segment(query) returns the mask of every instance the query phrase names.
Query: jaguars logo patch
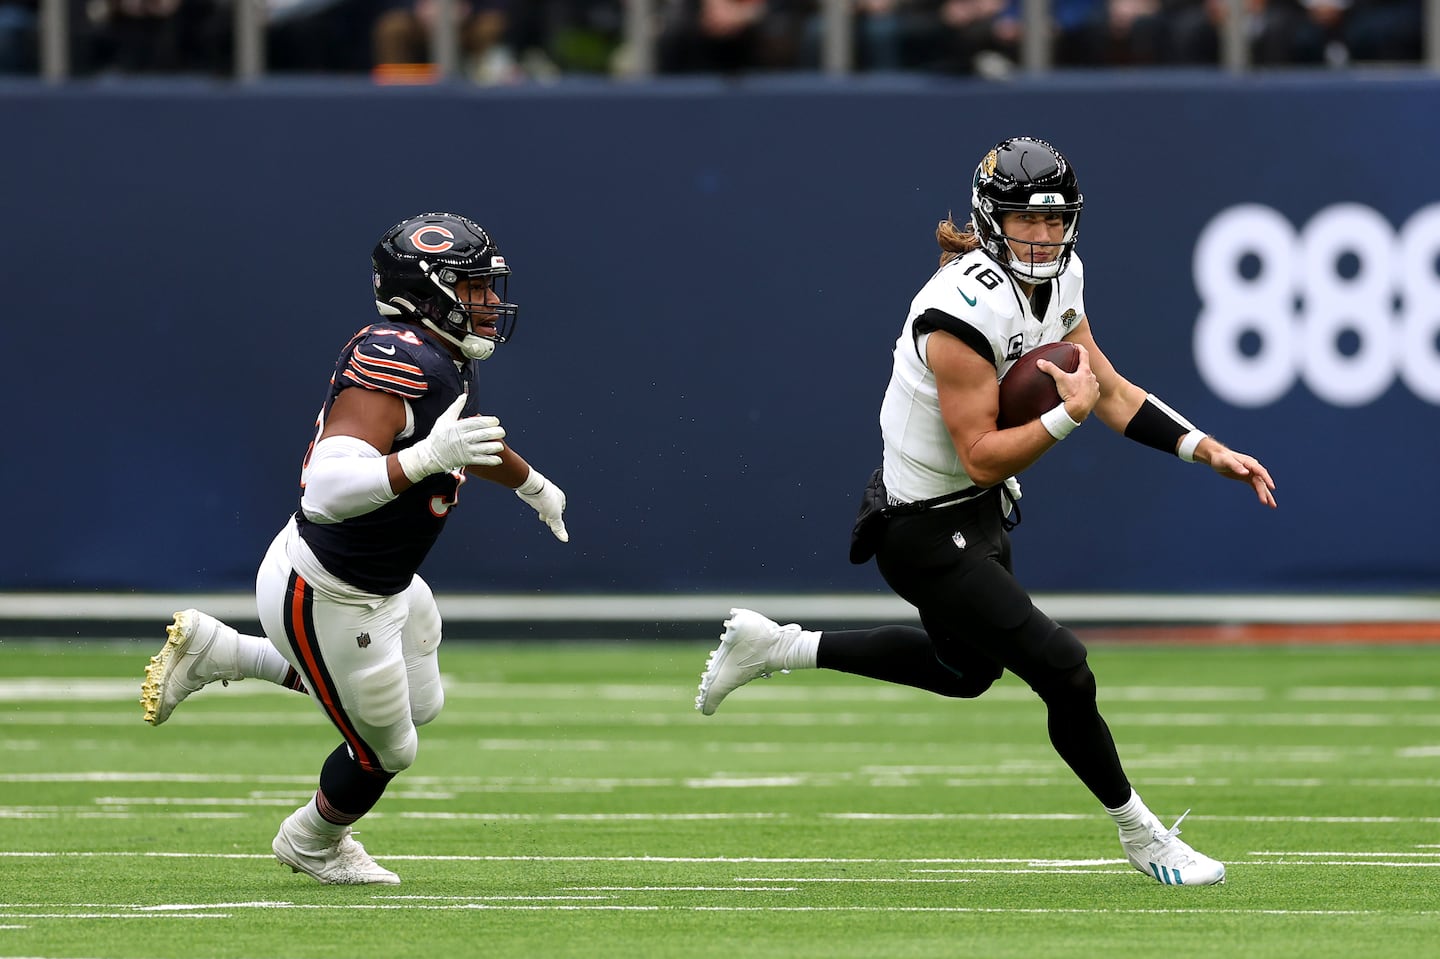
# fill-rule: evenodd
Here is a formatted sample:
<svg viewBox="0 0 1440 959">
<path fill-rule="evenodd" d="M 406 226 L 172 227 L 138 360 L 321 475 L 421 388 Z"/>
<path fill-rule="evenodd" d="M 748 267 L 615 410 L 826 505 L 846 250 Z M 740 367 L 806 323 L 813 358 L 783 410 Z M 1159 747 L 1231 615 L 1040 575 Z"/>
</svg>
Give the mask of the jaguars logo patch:
<svg viewBox="0 0 1440 959">
<path fill-rule="evenodd" d="M 1060 320 L 1067 331 L 1078 321 L 1078 315 L 1074 309 L 1067 309 L 1061 314 Z"/>
</svg>

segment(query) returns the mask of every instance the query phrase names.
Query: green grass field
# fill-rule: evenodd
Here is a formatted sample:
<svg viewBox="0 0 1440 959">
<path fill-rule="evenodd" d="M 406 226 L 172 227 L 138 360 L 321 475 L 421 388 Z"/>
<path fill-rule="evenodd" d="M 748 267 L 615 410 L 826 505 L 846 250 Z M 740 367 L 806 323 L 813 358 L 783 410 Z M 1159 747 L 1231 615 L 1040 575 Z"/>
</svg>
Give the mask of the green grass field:
<svg viewBox="0 0 1440 959">
<path fill-rule="evenodd" d="M 1011 676 L 978 702 L 951 700 L 814 670 L 755 682 L 707 718 L 692 710 L 694 685 L 710 643 L 448 643 L 440 653 L 449 684 L 446 712 L 421 734 L 421 754 L 358 831 L 369 851 L 404 878 L 400 887 L 325 888 L 276 864 L 268 847 L 280 819 L 312 793 L 320 760 L 339 740 L 306 698 L 254 681 L 202 690 L 158 730 L 142 724 L 137 701 L 141 672 L 154 644 L 0 642 L 0 957 L 727 957 L 1245 957 L 1440 957 L 1440 648 L 1429 646 L 1195 647 L 1097 643 L 1092 650 L 1104 709 L 1136 786 L 1167 823 L 1192 806 L 1184 837 L 1230 867 L 1225 886 L 1164 888 L 1124 864 L 1111 824 L 1048 747 L 1041 704 Z"/>
</svg>

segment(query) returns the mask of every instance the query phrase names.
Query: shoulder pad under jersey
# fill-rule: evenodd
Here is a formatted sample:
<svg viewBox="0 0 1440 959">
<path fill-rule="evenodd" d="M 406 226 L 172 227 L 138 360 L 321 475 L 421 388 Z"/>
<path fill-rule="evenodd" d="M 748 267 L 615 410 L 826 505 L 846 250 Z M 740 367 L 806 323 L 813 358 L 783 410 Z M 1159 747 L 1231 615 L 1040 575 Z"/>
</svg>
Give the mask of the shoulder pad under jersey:
<svg viewBox="0 0 1440 959">
<path fill-rule="evenodd" d="M 914 313 L 922 313 L 927 309 L 935 309 L 965 321 L 991 340 L 1014 319 L 1019 310 L 1012 284 L 1004 273 L 983 251 L 975 251 L 958 258 L 939 270 L 916 298 Z"/>
<path fill-rule="evenodd" d="M 378 324 L 371 327 L 356 339 L 342 374 L 345 379 L 357 385 L 394 394 L 406 399 L 418 399 L 429 390 L 431 380 L 454 364 L 448 353 L 415 332 L 402 326 L 392 327 Z"/>
</svg>

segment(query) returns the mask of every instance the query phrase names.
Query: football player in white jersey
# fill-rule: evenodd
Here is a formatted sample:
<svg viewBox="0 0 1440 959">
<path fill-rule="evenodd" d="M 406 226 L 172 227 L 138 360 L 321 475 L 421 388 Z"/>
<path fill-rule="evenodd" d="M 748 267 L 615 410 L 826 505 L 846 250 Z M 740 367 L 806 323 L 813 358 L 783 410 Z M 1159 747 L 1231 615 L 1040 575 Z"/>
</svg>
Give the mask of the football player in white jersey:
<svg viewBox="0 0 1440 959">
<path fill-rule="evenodd" d="M 1074 171 L 1064 156 L 1043 140 L 1014 137 L 985 154 L 973 175 L 971 220 L 963 230 L 948 219 L 938 226 L 941 266 L 915 297 L 894 349 L 892 374 L 880 412 L 884 462 L 869 484 L 852 541 L 851 561 L 866 562 L 872 555 L 888 585 L 918 610 L 922 626 L 822 632 L 778 624 L 752 610 L 734 609 L 702 675 L 695 706 L 708 716 L 738 687 L 756 678 L 798 668 L 829 668 L 962 698 L 979 697 L 1008 669 L 1028 684 L 1046 704 L 1051 744 L 1116 823 L 1123 851 L 1134 868 L 1166 885 L 1221 883 L 1225 866 L 1178 839 L 1178 822 L 1167 830 L 1132 788 L 1096 702 L 1096 683 L 1080 639 L 1036 608 L 1012 574 L 1009 530 L 1018 519 L 1016 476 L 1092 416 L 1131 439 L 1249 485 L 1262 505 L 1274 508 L 1273 481 L 1263 465 L 1200 431 L 1162 401 L 1122 377 L 1097 346 L 1084 309 L 1082 264 L 1074 252 L 1083 202 Z M 1071 374 L 1042 359 L 1040 368 L 1054 378 L 1062 402 L 1031 423 L 999 427 L 999 381 L 1021 353 L 1062 338 L 1080 346 L 1080 364 Z"/>
<path fill-rule="evenodd" d="M 282 823 L 271 848 L 281 863 L 327 884 L 398 884 L 398 876 L 377 863 L 351 835 L 353 825 L 377 803 L 392 778 L 415 762 L 418 728 L 436 718 L 444 702 L 437 657 L 442 625 L 435 599 L 417 571 L 460 500 L 461 485 L 469 475 L 512 489 L 564 543 L 564 493 L 510 448 L 497 418 L 478 414 L 475 386 L 479 364 L 509 337 L 519 309 L 505 299 L 510 268 L 487 232 L 471 219 L 451 213 L 432 213 L 406 219 L 388 230 L 373 251 L 375 300 L 382 319 L 359 330 L 340 351 L 316 424 L 316 435 L 302 467 L 299 507 L 273 542 L 257 574 L 256 598 L 265 637 L 246 636 L 198 609 L 177 612 L 166 643 L 147 666 L 141 701 L 146 722 L 159 726 L 188 695 L 211 682 L 258 677 L 311 695 L 343 738 L 322 765 L 315 795 Z"/>
</svg>

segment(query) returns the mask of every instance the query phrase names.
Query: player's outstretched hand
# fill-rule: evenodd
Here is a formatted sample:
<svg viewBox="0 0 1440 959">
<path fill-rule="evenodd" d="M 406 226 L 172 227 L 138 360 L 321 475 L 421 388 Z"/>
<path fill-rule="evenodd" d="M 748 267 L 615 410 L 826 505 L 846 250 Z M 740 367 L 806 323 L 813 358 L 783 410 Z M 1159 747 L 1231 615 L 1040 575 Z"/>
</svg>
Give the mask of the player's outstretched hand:
<svg viewBox="0 0 1440 959">
<path fill-rule="evenodd" d="M 1211 454 L 1208 463 L 1221 476 L 1250 484 L 1255 491 L 1261 504 L 1275 509 L 1277 505 L 1274 495 L 1275 484 L 1267 469 L 1252 456 L 1223 447 Z"/>
<path fill-rule="evenodd" d="M 432 474 L 448 472 L 470 466 L 499 466 L 502 461 L 500 454 L 505 447 L 501 440 L 506 434 L 495 416 L 475 416 L 460 418 L 459 414 L 467 395 L 462 393 L 439 417 L 427 437 L 414 445 L 397 453 L 401 468 L 413 484 Z"/>
<path fill-rule="evenodd" d="M 569 537 L 563 519 L 563 512 L 566 506 L 566 497 L 562 490 L 532 467 L 531 471 L 525 483 L 515 490 L 516 494 L 536 511 L 540 520 L 546 524 L 559 541 L 568 542 Z"/>
</svg>

